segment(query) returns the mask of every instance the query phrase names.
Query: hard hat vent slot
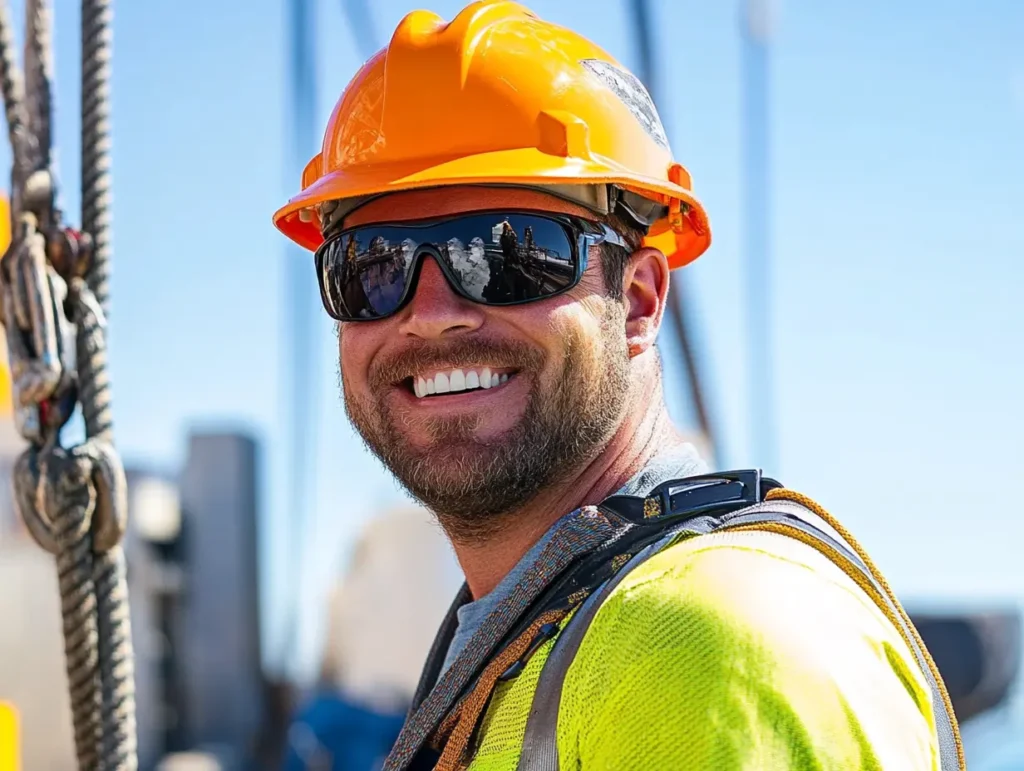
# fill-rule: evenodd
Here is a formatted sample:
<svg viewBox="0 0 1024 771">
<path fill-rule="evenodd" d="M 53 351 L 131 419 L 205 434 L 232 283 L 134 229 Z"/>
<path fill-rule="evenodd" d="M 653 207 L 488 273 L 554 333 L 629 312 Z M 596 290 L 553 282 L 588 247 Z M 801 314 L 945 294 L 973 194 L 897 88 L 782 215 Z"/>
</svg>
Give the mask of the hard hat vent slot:
<svg viewBox="0 0 1024 771">
<path fill-rule="evenodd" d="M 563 110 L 542 111 L 538 116 L 537 123 L 539 131 L 538 149 L 549 155 L 586 159 L 590 157 L 590 151 L 587 125 L 576 116 Z"/>
</svg>

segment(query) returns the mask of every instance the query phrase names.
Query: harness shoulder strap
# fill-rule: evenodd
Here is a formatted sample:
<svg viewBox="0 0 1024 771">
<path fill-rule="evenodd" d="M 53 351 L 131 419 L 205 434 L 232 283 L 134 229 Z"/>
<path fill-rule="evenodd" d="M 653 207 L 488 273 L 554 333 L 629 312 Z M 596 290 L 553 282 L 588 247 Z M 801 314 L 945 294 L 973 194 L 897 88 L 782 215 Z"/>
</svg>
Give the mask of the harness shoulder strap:
<svg viewBox="0 0 1024 771">
<path fill-rule="evenodd" d="M 558 771 L 557 723 L 562 691 L 567 672 L 591 623 L 602 603 L 628 573 L 672 543 L 682 534 L 700 535 L 725 530 L 756 530 L 780 533 L 797 539 L 815 548 L 843 570 L 876 602 L 906 641 L 929 685 L 937 729 L 941 771 L 964 771 L 965 765 L 956 719 L 940 676 L 911 622 L 885 582 L 842 527 L 810 500 L 786 490 L 779 489 L 768 492 L 768 500 L 721 517 L 699 516 L 685 521 L 662 538 L 642 550 L 586 600 L 563 629 L 542 669 L 526 726 L 522 751 L 516 771 Z"/>
<path fill-rule="evenodd" d="M 675 535 L 664 538 L 644 548 L 587 598 L 574 614 L 560 634 L 542 669 L 526 726 L 522 751 L 517 771 L 557 771 L 559 764 L 556 731 L 562 688 L 566 674 L 593 619 L 603 602 L 628 573 L 665 547 Z"/>
</svg>

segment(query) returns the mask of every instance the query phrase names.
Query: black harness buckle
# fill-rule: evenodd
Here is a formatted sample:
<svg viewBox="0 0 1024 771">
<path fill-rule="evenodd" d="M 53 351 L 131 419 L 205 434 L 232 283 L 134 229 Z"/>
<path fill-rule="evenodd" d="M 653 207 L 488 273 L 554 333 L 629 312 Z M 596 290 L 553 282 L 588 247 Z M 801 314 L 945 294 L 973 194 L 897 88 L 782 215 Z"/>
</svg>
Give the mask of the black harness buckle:
<svg viewBox="0 0 1024 771">
<path fill-rule="evenodd" d="M 641 523 L 656 520 L 663 523 L 666 519 L 683 517 L 687 519 L 708 514 L 724 514 L 754 505 L 763 501 L 768 491 L 783 486 L 776 481 L 763 476 L 759 469 L 720 472 L 666 481 L 654 489 L 645 497 L 621 495 L 609 497 L 599 506 L 632 521 Z"/>
</svg>

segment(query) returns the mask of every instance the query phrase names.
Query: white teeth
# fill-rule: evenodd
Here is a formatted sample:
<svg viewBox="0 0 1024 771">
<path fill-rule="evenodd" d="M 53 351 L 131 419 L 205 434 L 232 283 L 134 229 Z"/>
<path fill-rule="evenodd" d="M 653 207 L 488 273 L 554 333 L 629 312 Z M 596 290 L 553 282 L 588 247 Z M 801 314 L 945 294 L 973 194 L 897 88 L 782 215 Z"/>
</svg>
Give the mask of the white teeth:
<svg viewBox="0 0 1024 771">
<path fill-rule="evenodd" d="M 429 395 L 460 392 L 480 388 L 489 389 L 505 383 L 509 380 L 509 375 L 492 372 L 489 367 L 484 367 L 479 372 L 474 369 L 454 369 L 448 372 L 437 372 L 431 377 L 417 376 L 413 377 L 413 389 L 417 398 L 423 398 Z"/>
</svg>

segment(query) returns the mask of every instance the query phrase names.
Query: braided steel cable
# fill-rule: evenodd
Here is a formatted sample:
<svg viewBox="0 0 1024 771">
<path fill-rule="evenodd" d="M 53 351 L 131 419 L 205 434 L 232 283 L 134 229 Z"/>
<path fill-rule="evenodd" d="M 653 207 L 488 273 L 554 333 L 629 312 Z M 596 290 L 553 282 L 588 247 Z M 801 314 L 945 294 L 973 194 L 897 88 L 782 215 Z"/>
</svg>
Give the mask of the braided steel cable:
<svg viewBox="0 0 1024 771">
<path fill-rule="evenodd" d="M 73 278 L 69 289 L 77 332 L 78 389 L 88 440 L 84 446 L 92 452 L 95 488 L 99 497 L 109 497 L 96 503 L 107 512 L 94 527 L 97 550 L 93 573 L 98 608 L 100 652 L 99 663 L 102 688 L 102 747 L 103 769 L 129 771 L 136 768 L 136 746 L 134 686 L 134 668 L 124 554 L 119 542 L 126 526 L 125 482 L 122 468 L 113 446 L 113 429 L 104 316 L 98 300 L 83 279 Z"/>
<path fill-rule="evenodd" d="M 83 0 L 81 5 L 82 45 L 81 134 L 82 169 L 81 176 L 81 228 L 93 238 L 93 264 L 86 279 L 105 314 L 110 317 L 111 225 L 110 87 L 113 7 L 111 0 Z"/>
<path fill-rule="evenodd" d="M 31 161 L 34 169 L 49 168 L 52 142 L 52 90 L 53 68 L 51 50 L 51 28 L 50 11 L 45 0 L 26 0 L 26 23 L 27 31 L 24 47 L 25 89 L 25 110 L 30 135 L 35 139 Z"/>
<path fill-rule="evenodd" d="M 14 58 L 14 33 L 9 4 L 5 1 L 0 3 L 0 87 L 4 101 L 6 118 L 13 159 L 11 177 L 12 184 L 11 201 L 12 225 L 19 212 L 20 190 L 28 174 L 29 140 L 23 80 L 17 63 Z"/>
</svg>

